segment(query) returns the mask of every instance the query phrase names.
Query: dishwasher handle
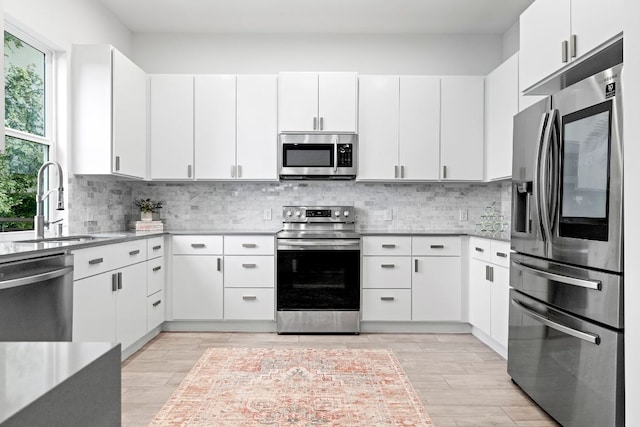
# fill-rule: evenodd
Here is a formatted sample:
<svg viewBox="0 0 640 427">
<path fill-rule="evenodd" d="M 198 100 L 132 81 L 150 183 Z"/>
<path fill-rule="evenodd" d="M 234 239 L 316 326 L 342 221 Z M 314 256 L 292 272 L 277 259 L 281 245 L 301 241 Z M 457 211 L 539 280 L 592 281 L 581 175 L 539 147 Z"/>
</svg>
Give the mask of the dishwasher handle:
<svg viewBox="0 0 640 427">
<path fill-rule="evenodd" d="M 67 266 L 62 268 L 30 276 L 22 277 L 0 281 L 0 289 L 7 289 L 27 285 L 36 283 L 56 278 L 72 272 L 73 270 L 73 266 Z"/>
</svg>

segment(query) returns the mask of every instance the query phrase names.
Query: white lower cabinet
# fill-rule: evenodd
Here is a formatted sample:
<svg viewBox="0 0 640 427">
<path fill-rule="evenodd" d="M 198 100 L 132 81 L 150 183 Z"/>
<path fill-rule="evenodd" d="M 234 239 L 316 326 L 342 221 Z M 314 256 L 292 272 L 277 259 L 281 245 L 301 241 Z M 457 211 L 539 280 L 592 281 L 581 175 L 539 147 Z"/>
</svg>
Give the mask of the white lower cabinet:
<svg viewBox="0 0 640 427">
<path fill-rule="evenodd" d="M 496 342 L 500 347 L 505 352 L 508 344 L 509 285 L 509 243 L 501 241 L 479 238 L 471 238 L 469 242 L 469 323 Z"/>
<path fill-rule="evenodd" d="M 362 321 L 462 321 L 462 314 L 460 237 L 454 236 L 365 236 L 363 240 L 363 288 Z"/>
<path fill-rule="evenodd" d="M 165 277 L 164 246 L 164 237 L 159 237 L 155 238 L 151 238 L 147 240 L 147 252 L 148 256 L 147 267 L 147 332 L 152 330 L 164 322 L 165 318 L 165 310 L 166 304 L 164 299 Z"/>
<path fill-rule="evenodd" d="M 177 320 L 202 320 L 223 319 L 223 288 L 222 255 L 173 255 L 173 318 Z"/>
<path fill-rule="evenodd" d="M 136 341 L 144 336 L 147 331 L 147 319 L 145 307 L 147 302 L 146 281 L 146 267 L 145 263 L 141 263 L 123 268 L 118 274 L 121 274 L 119 288 L 116 301 L 116 333 L 117 339 L 122 345 L 123 350 L 127 348 Z"/>
<path fill-rule="evenodd" d="M 274 290 L 272 286 L 271 288 L 225 288 L 224 293 L 224 315 L 225 319 L 240 320 L 274 320 Z"/>
</svg>

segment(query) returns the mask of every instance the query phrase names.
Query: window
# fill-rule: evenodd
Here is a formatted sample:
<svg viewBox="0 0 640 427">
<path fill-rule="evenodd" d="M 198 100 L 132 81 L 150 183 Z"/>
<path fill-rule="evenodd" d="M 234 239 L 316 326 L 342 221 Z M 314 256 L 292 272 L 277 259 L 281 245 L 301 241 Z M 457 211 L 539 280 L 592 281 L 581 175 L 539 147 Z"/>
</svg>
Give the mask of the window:
<svg viewBox="0 0 640 427">
<path fill-rule="evenodd" d="M 4 59 L 5 103 L 5 152 L 0 155 L 0 231 L 12 231 L 33 229 L 33 218 L 36 213 L 35 199 L 37 183 L 37 173 L 41 165 L 48 160 L 51 143 L 51 69 L 51 52 L 19 30 L 9 27 L 4 33 Z"/>
</svg>

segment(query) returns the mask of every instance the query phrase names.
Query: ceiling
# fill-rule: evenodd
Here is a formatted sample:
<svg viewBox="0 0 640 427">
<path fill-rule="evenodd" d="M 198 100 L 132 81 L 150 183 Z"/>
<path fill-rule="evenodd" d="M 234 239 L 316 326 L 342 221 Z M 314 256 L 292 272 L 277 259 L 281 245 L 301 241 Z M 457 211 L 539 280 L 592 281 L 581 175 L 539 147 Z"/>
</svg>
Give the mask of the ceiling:
<svg viewBox="0 0 640 427">
<path fill-rule="evenodd" d="M 273 34 L 299 33 L 316 34 L 501 34 L 511 27 L 521 14 L 534 0 L 98 0 L 114 13 L 123 24 L 133 32 L 142 33 L 194 33 Z"/>
</svg>

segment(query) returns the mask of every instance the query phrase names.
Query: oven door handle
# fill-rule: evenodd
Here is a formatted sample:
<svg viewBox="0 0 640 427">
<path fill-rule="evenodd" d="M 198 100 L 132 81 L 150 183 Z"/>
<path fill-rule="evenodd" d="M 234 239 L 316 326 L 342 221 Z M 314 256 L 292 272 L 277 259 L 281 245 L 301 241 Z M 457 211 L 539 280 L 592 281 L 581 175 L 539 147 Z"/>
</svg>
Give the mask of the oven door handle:
<svg viewBox="0 0 640 427">
<path fill-rule="evenodd" d="M 538 321 L 547 327 L 593 344 L 599 345 L 601 340 L 598 335 L 580 331 L 555 322 L 547 318 L 527 307 L 519 301 L 512 299 L 511 302 L 516 308 L 520 309 L 528 316 Z"/>
<path fill-rule="evenodd" d="M 314 240 L 305 240 L 303 239 L 287 240 L 282 239 L 278 241 L 278 249 L 296 249 L 309 250 L 316 249 L 320 250 L 325 249 L 359 249 L 360 245 L 360 240 L 326 239 L 318 239 L 322 241 Z"/>
<path fill-rule="evenodd" d="M 63 268 L 38 274 L 32 275 L 33 276 L 22 277 L 0 281 L 0 289 L 7 289 L 25 285 L 33 284 L 44 281 L 56 278 L 72 272 L 74 267 L 68 266 Z"/>
<path fill-rule="evenodd" d="M 542 278 L 566 284 L 590 289 L 600 291 L 602 290 L 602 283 L 597 280 L 586 280 L 567 276 L 547 271 L 540 270 L 515 260 L 511 261 L 516 265 L 516 268 Z"/>
</svg>

